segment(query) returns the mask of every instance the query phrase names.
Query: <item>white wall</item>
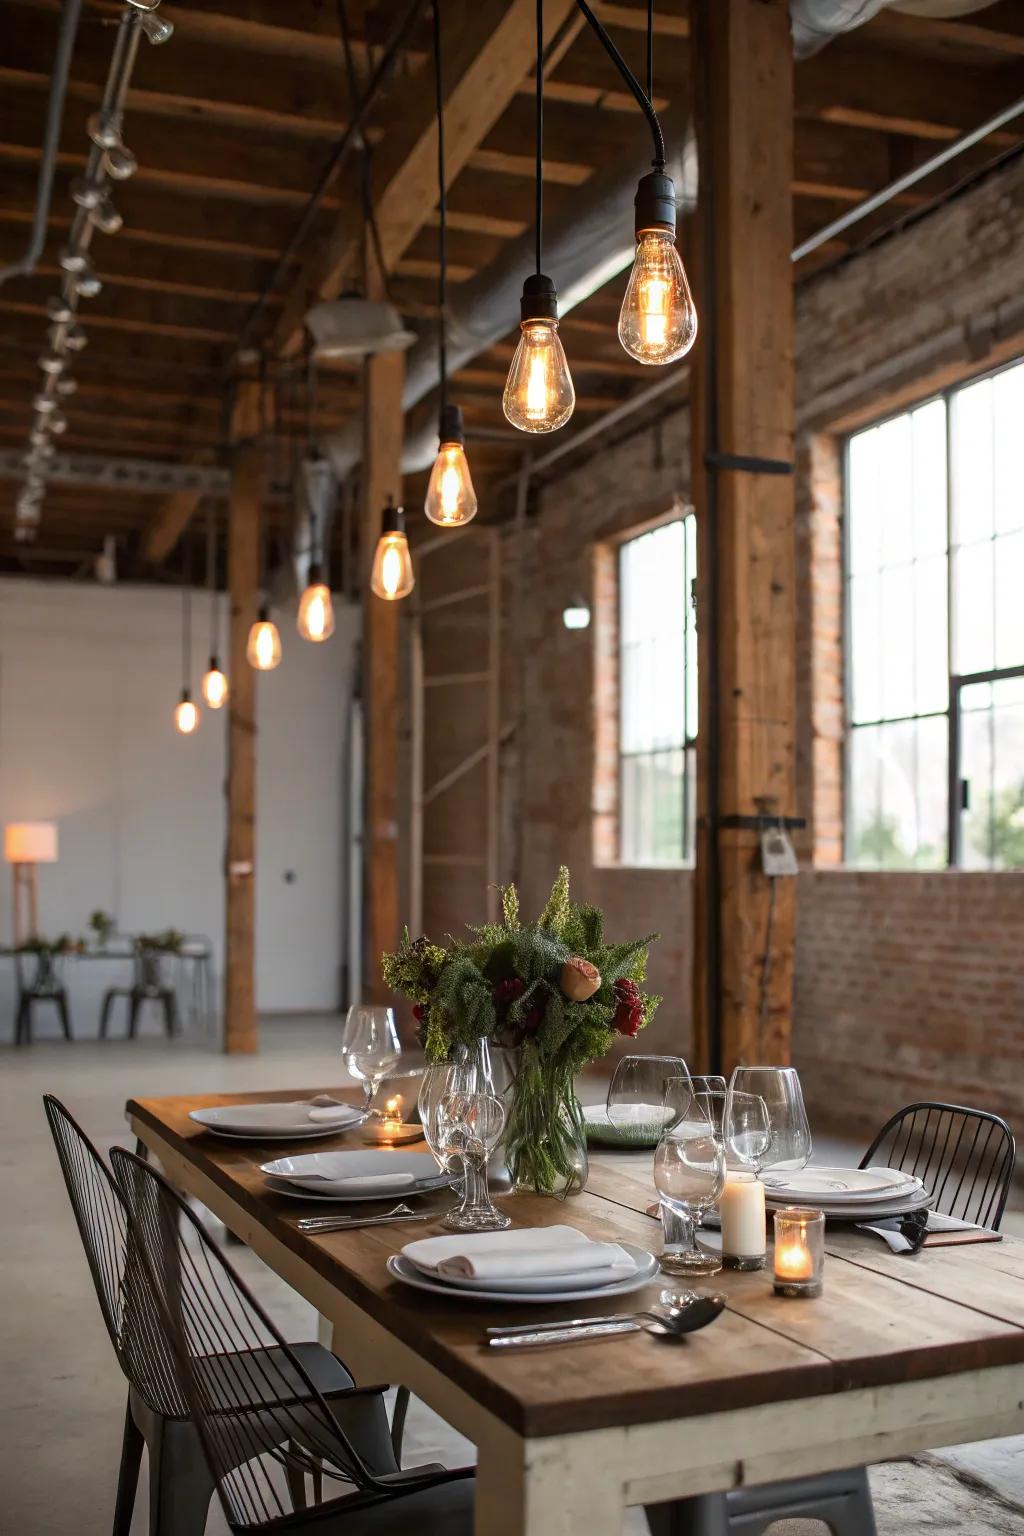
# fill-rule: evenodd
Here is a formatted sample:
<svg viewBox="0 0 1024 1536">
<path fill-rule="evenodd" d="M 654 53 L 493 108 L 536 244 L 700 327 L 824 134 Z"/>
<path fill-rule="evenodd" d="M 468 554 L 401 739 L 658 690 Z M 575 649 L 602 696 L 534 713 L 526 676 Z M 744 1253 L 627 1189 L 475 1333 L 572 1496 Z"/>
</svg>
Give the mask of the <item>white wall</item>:
<svg viewBox="0 0 1024 1536">
<path fill-rule="evenodd" d="M 83 933 L 91 910 L 104 908 L 128 931 L 177 927 L 211 936 L 219 984 L 223 943 L 224 786 L 227 711 L 203 711 L 201 729 L 189 739 L 174 730 L 172 714 L 181 686 L 181 593 L 157 588 L 0 580 L 0 821 L 53 820 L 59 825 L 60 863 L 39 869 L 41 931 Z M 357 642 L 358 612 L 338 604 L 336 636 L 322 647 L 299 641 L 292 611 L 277 613 L 285 656 L 276 672 L 258 678 L 257 995 L 260 1009 L 315 1010 L 337 1007 L 344 950 L 344 800 L 348 700 Z M 68 962 L 75 1032 L 94 1033 L 101 990 L 118 977 L 102 962 Z M 193 696 L 208 658 L 209 600 L 194 594 Z M 12 989 L 10 962 L 0 961 L 0 1039 L 8 1035 Z M 0 870 L 0 937 L 9 942 L 12 921 L 9 870 Z"/>
</svg>

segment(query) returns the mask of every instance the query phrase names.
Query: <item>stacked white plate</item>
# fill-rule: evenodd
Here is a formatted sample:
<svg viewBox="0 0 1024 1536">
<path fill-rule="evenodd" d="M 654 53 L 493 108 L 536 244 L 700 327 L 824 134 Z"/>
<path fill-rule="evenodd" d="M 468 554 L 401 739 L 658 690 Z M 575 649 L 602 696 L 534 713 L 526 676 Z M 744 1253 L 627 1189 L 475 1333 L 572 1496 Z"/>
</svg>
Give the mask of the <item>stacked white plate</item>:
<svg viewBox="0 0 1024 1536">
<path fill-rule="evenodd" d="M 569 1225 L 484 1233 L 444 1235 L 411 1242 L 386 1262 L 391 1276 L 414 1288 L 459 1299 L 486 1302 L 546 1303 L 582 1300 L 632 1293 L 648 1283 L 659 1272 L 657 1257 L 633 1244 L 597 1243 Z"/>
<path fill-rule="evenodd" d="M 325 1095 L 302 1101 L 265 1103 L 242 1103 L 210 1107 L 191 1111 L 189 1118 L 207 1130 L 225 1138 L 260 1141 L 310 1139 L 335 1135 L 359 1127 L 367 1118 L 367 1110 L 332 1100 Z"/>
<path fill-rule="evenodd" d="M 786 1206 L 805 1207 L 822 1210 L 828 1219 L 854 1222 L 904 1214 L 928 1207 L 931 1197 L 920 1178 L 903 1171 L 886 1167 L 871 1167 L 860 1169 L 808 1166 L 800 1172 L 786 1175 L 766 1172 L 763 1178 L 769 1210 Z"/>
<path fill-rule="evenodd" d="M 450 1176 L 441 1174 L 433 1157 L 428 1153 L 408 1152 L 397 1149 L 322 1152 L 284 1157 L 260 1166 L 274 1192 L 302 1200 L 351 1201 L 406 1199 L 446 1187 Z"/>
</svg>

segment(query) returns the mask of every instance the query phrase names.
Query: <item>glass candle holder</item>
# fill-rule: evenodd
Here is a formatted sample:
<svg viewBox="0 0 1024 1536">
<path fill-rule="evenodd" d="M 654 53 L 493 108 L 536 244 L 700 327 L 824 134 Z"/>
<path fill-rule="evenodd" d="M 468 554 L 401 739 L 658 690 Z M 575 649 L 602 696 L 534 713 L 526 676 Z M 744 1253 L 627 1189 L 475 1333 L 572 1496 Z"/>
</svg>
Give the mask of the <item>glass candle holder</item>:
<svg viewBox="0 0 1024 1536">
<path fill-rule="evenodd" d="M 821 1295 L 823 1284 L 825 1218 L 821 1211 L 789 1207 L 774 1212 L 774 1289 L 777 1294 L 789 1297 L 815 1297 Z"/>
</svg>

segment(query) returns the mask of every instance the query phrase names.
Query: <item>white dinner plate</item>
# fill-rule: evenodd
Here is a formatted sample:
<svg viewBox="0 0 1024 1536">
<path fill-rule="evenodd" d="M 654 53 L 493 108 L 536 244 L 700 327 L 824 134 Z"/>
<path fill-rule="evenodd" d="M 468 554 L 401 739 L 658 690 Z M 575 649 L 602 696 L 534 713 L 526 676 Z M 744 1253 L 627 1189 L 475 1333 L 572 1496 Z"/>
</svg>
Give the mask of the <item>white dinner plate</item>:
<svg viewBox="0 0 1024 1536">
<path fill-rule="evenodd" d="M 859 1222 L 903 1215 L 929 1207 L 933 1198 L 928 1191 L 923 1190 L 908 1196 L 898 1197 L 888 1201 L 879 1201 L 856 1204 L 851 1203 L 835 1205 L 823 1203 L 813 1208 L 822 1210 L 829 1221 Z M 766 1203 L 769 1213 L 786 1207 L 786 1201 L 776 1201 L 769 1198 Z"/>
<path fill-rule="evenodd" d="M 886 1168 L 859 1169 L 809 1166 L 797 1173 L 773 1177 L 770 1171 L 764 1177 L 766 1192 L 772 1199 L 800 1203 L 815 1203 L 821 1201 L 834 1205 L 888 1199 L 923 1190 L 923 1182 L 912 1175 Z"/>
<path fill-rule="evenodd" d="M 391 1201 L 398 1199 L 409 1200 L 450 1186 L 452 1181 L 448 1176 L 439 1174 L 433 1180 L 418 1182 L 413 1185 L 404 1185 L 389 1191 L 377 1189 L 371 1193 L 330 1193 L 299 1186 L 267 1175 L 267 1186 L 273 1193 L 294 1199 L 336 1204 L 356 1202 L 365 1203 L 372 1200 Z"/>
<path fill-rule="evenodd" d="M 401 1194 L 425 1182 L 436 1182 L 439 1172 L 437 1163 L 431 1154 L 389 1149 L 324 1152 L 285 1157 L 261 1165 L 261 1171 L 267 1175 L 318 1195 L 329 1194 L 363 1199 Z M 396 1181 L 390 1187 L 379 1182 L 382 1175 L 391 1176 Z M 374 1181 L 360 1184 L 359 1180 Z"/>
<path fill-rule="evenodd" d="M 347 1132 L 362 1124 L 367 1117 L 367 1112 L 354 1106 L 338 1106 L 347 1113 L 338 1119 L 327 1122 L 309 1120 L 309 1103 L 295 1101 L 288 1103 L 255 1103 L 214 1106 L 191 1111 L 189 1118 L 210 1132 L 235 1139 L 261 1140 L 322 1138 Z"/>
<path fill-rule="evenodd" d="M 529 1304 L 585 1300 L 632 1293 L 646 1285 L 659 1273 L 659 1263 L 654 1255 L 632 1244 L 621 1243 L 637 1264 L 637 1273 L 613 1284 L 589 1285 L 572 1290 L 554 1289 L 555 1279 L 550 1280 L 544 1291 L 494 1290 L 473 1289 L 464 1281 L 444 1281 L 426 1276 L 402 1254 L 392 1255 L 387 1261 L 387 1268 L 392 1277 L 411 1287 L 451 1298 L 481 1302 L 511 1302 Z"/>
</svg>

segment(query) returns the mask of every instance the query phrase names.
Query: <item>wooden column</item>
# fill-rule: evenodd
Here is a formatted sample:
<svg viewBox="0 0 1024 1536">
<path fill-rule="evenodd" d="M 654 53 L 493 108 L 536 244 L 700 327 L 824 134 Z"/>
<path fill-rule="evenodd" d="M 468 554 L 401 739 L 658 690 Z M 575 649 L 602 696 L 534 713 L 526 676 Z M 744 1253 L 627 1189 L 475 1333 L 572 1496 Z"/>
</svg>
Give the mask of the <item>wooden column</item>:
<svg viewBox="0 0 1024 1536">
<path fill-rule="evenodd" d="M 379 1002 L 391 999 L 380 978 L 380 953 L 394 948 L 399 940 L 398 777 L 399 626 L 402 602 L 389 602 L 375 596 L 369 588 L 369 574 L 381 524 L 381 513 L 389 495 L 401 504 L 401 457 L 404 434 L 402 403 L 404 353 L 392 352 L 374 355 L 365 363 L 364 449 L 362 474 L 363 700 L 366 748 L 364 826 L 363 1000 Z"/>
<path fill-rule="evenodd" d="M 248 634 L 257 613 L 260 572 L 260 532 L 263 473 L 262 449 L 253 439 L 258 401 L 242 394 L 235 414 L 236 435 L 249 438 L 236 448 L 233 462 L 228 524 L 228 583 L 230 607 L 227 793 L 225 978 L 224 985 L 224 1050 L 228 1053 L 254 1052 L 259 1048 L 255 992 L 256 759 L 256 674 L 245 659 Z"/>
<path fill-rule="evenodd" d="M 794 965 L 795 880 L 769 880 L 761 871 L 758 815 L 795 816 L 795 620 L 793 448 L 793 371 L 792 202 L 793 64 L 788 0 L 692 0 L 691 29 L 700 169 L 699 203 L 692 243 L 701 329 L 691 374 L 693 495 L 699 518 L 698 637 L 701 691 L 699 752 L 695 1001 L 699 1056 L 729 1071 L 736 1064 L 788 1062 Z"/>
</svg>

